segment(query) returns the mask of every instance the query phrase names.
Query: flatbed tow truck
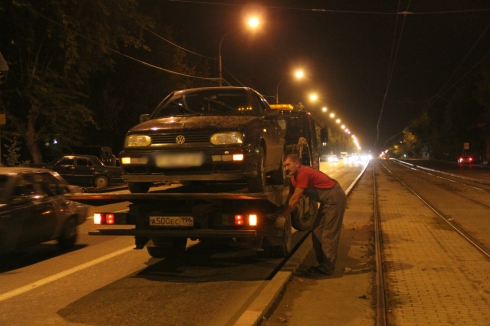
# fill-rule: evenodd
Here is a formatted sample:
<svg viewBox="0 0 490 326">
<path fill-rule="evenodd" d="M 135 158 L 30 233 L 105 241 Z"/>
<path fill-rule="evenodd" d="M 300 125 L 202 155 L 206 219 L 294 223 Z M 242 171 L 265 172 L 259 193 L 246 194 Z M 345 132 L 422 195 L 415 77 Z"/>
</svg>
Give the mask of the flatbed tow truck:
<svg viewBox="0 0 490 326">
<path fill-rule="evenodd" d="M 291 236 L 293 227 L 298 230 L 309 230 L 317 211 L 317 205 L 313 201 L 310 206 L 308 198 L 304 197 L 299 204 L 298 209 L 289 216 L 284 224 L 279 227 L 275 225 L 277 214 L 281 212 L 289 193 L 289 186 L 268 186 L 263 193 L 249 193 L 240 185 L 220 185 L 214 184 L 210 187 L 172 186 L 166 189 L 143 193 L 122 194 L 118 193 L 83 193 L 66 195 L 69 199 L 95 206 L 99 206 L 122 202 L 129 202 L 128 211 L 123 213 L 109 212 L 99 212 L 94 214 L 94 223 L 102 228 L 89 231 L 89 235 L 135 236 L 135 249 L 142 249 L 146 246 L 149 254 L 156 259 L 182 255 L 186 248 L 187 239 L 206 241 L 214 241 L 234 239 L 253 246 L 259 256 L 285 256 L 290 252 L 292 245 Z M 134 228 L 127 228 L 128 224 Z"/>
<path fill-rule="evenodd" d="M 257 254 L 266 256 L 277 255 L 285 257 L 292 248 L 292 228 L 301 231 L 311 230 L 312 225 L 318 211 L 317 203 L 304 196 L 300 200 L 296 209 L 286 219 L 285 223 L 275 223 L 288 198 L 289 188 L 287 181 L 285 185 L 268 185 L 261 193 L 252 193 L 239 184 L 214 183 L 183 186 L 171 186 L 166 189 L 147 193 L 83 193 L 66 195 L 69 199 L 95 206 L 105 205 L 120 202 L 129 202 L 128 211 L 123 213 L 109 212 L 94 213 L 94 223 L 102 228 L 90 231 L 89 235 L 135 236 L 135 249 L 142 249 L 146 246 L 149 254 L 156 258 L 162 258 L 181 255 L 186 249 L 187 239 L 205 241 L 217 241 L 225 239 L 232 239 L 249 244 L 256 250 Z M 319 169 L 319 149 L 327 143 L 327 130 L 306 111 L 293 111 L 292 105 L 278 105 L 280 126 L 285 130 L 285 144 L 284 155 L 292 153 L 297 154 L 303 165 Z"/>
</svg>

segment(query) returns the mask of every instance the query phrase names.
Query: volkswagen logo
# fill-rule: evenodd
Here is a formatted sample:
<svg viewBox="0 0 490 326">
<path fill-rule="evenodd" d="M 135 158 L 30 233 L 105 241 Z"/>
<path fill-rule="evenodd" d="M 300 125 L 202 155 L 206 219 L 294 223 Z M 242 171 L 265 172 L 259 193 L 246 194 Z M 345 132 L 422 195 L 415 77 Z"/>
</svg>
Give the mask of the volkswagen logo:
<svg viewBox="0 0 490 326">
<path fill-rule="evenodd" d="M 179 144 L 184 144 L 185 142 L 185 137 L 182 135 L 178 135 L 176 138 L 176 143 Z"/>
</svg>

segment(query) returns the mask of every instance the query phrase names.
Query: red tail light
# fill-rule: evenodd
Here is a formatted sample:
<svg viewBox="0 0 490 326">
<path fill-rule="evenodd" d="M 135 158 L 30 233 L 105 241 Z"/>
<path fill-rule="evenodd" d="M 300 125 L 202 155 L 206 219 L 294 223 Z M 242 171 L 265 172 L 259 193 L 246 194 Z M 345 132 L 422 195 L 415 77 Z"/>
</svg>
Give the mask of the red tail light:
<svg viewBox="0 0 490 326">
<path fill-rule="evenodd" d="M 236 225 L 244 225 L 244 216 L 242 215 L 236 215 L 234 216 L 235 224 Z"/>
</svg>

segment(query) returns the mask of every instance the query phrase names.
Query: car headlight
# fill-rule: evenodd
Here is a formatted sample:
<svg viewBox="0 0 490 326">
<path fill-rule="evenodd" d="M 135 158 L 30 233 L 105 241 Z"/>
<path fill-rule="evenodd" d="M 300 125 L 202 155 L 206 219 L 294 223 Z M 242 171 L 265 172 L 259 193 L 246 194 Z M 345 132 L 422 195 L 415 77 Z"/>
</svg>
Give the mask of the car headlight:
<svg viewBox="0 0 490 326">
<path fill-rule="evenodd" d="M 214 134 L 210 137 L 210 142 L 215 145 L 236 144 L 242 144 L 243 142 L 243 137 L 241 133 L 237 132 L 226 132 L 222 133 L 218 133 Z"/>
<path fill-rule="evenodd" d="M 130 135 L 126 137 L 125 142 L 125 147 L 142 147 L 149 146 L 151 143 L 151 137 L 150 137 L 146 135 L 140 135 L 134 134 L 136 135 Z"/>
</svg>

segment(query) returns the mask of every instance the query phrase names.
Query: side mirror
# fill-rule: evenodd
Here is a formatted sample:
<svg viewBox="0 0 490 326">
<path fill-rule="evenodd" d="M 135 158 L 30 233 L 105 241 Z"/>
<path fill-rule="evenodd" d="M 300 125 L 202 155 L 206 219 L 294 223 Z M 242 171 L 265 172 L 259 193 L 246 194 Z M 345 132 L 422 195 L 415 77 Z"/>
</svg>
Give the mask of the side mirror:
<svg viewBox="0 0 490 326">
<path fill-rule="evenodd" d="M 140 117 L 140 123 L 142 123 L 149 120 L 149 114 L 141 114 Z"/>
<path fill-rule="evenodd" d="M 266 119 L 270 119 L 277 118 L 279 115 L 279 111 L 277 110 L 266 110 L 265 113 L 265 117 Z"/>
</svg>

